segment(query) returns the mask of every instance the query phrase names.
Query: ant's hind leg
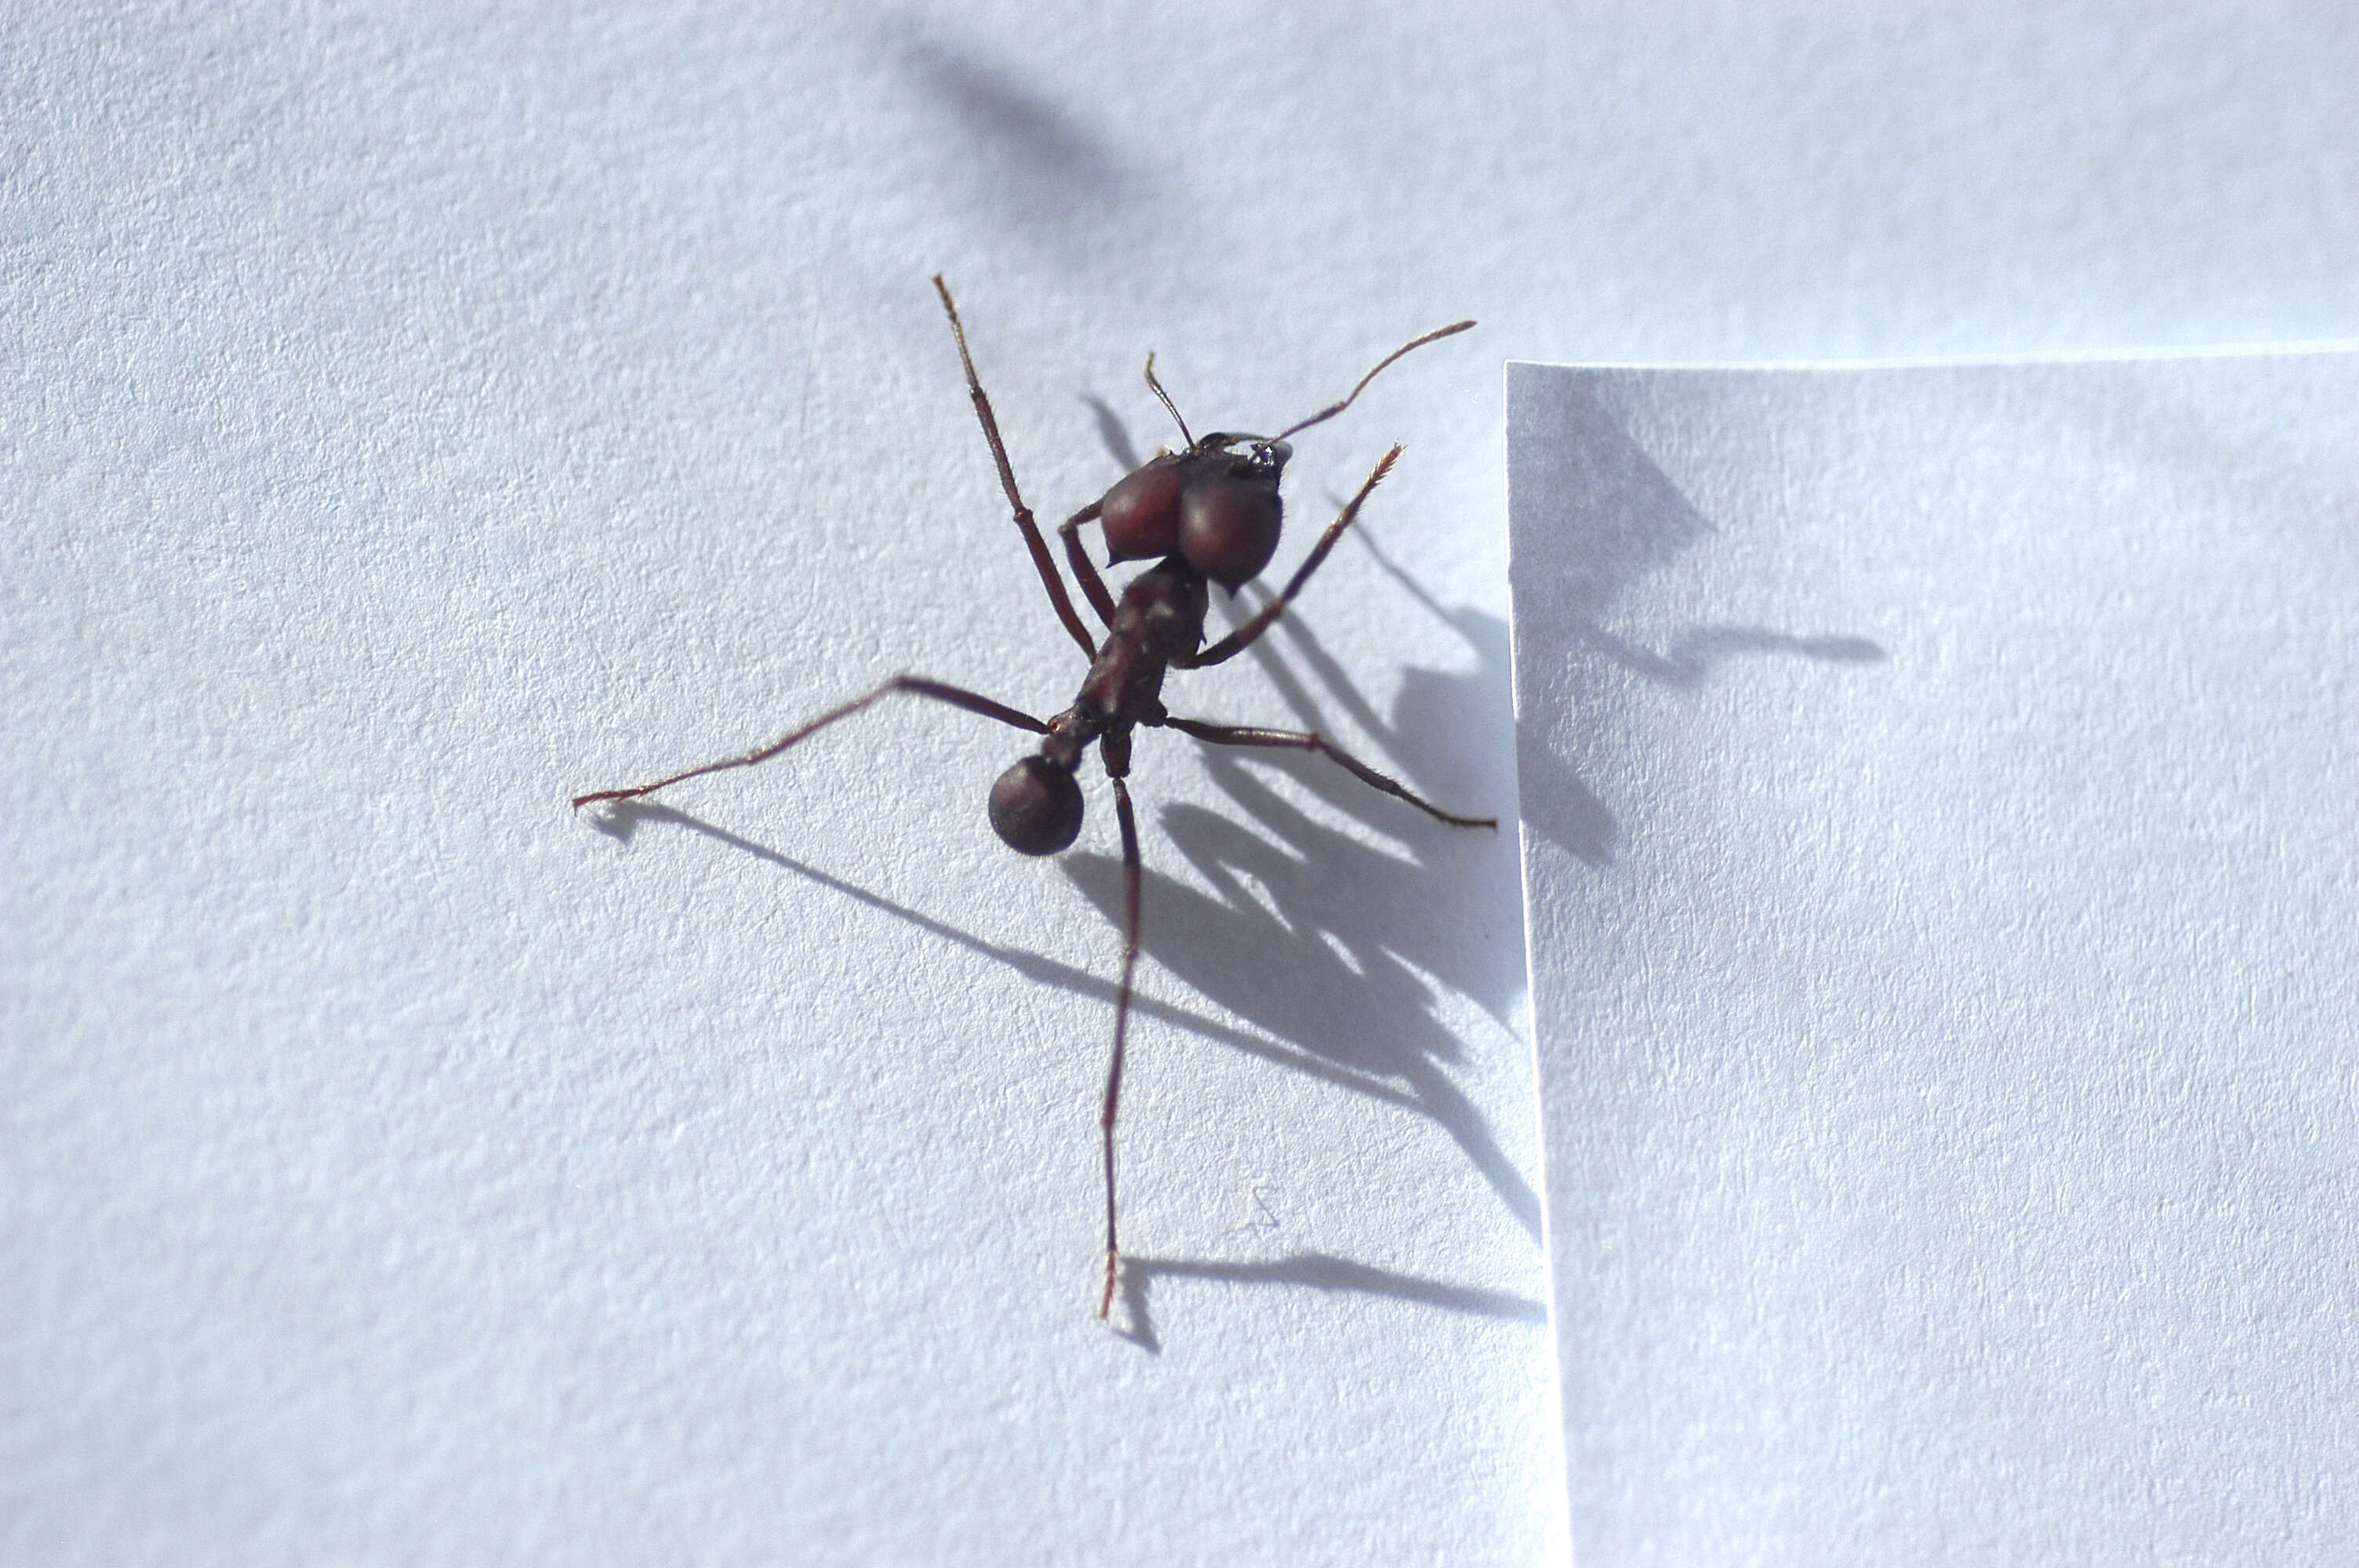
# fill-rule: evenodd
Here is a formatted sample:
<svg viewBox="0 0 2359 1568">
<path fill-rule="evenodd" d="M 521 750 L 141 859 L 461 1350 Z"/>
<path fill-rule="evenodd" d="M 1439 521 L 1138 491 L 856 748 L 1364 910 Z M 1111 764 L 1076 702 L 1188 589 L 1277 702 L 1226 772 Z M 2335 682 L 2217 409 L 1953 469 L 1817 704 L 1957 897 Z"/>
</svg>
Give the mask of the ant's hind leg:
<svg viewBox="0 0 2359 1568">
<path fill-rule="evenodd" d="M 678 783 L 704 774 L 758 764 L 789 749 L 826 727 L 863 710 L 889 695 L 903 692 L 943 702 L 1033 733 L 1046 734 L 1047 723 L 973 692 L 920 676 L 905 675 L 896 676 L 859 697 L 822 714 L 773 741 L 743 754 L 688 769 L 642 785 L 589 793 L 572 799 L 575 810 L 594 803 L 638 798 Z"/>
<path fill-rule="evenodd" d="M 1318 733 L 1223 725 L 1169 716 L 1162 723 L 1208 743 L 1296 750 L 1323 754 L 1375 789 L 1407 802 L 1443 823 L 1457 827 L 1497 828 L 1495 817 L 1470 817 L 1449 813 L 1417 795 L 1397 781 L 1363 763 Z"/>
<path fill-rule="evenodd" d="M 1134 989 L 1134 975 L 1139 943 L 1143 873 L 1135 815 L 1125 783 L 1118 773 L 1112 778 L 1124 854 L 1125 903 L 1123 955 L 1113 1045 L 1102 1110 L 1105 1204 L 1105 1252 L 1103 1282 L 1097 1315 L 1102 1321 L 1109 1315 L 1118 1277 L 1120 1254 L 1117 1236 L 1114 1138 Z"/>
</svg>

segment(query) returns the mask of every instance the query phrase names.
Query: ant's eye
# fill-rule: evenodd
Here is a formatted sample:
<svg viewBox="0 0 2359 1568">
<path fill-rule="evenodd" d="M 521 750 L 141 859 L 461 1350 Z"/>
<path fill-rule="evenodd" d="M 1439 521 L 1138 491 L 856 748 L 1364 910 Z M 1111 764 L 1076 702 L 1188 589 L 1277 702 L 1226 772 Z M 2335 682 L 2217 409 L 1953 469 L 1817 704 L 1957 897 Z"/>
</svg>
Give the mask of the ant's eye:
<svg viewBox="0 0 2359 1568">
<path fill-rule="evenodd" d="M 1120 481 L 1107 492 L 1101 504 L 1101 516 L 1110 563 L 1169 555 L 1179 546 L 1180 498 L 1184 483 L 1184 455 L 1170 454 L 1152 460 Z"/>
<path fill-rule="evenodd" d="M 1233 472 L 1199 481 L 1188 488 L 1180 503 L 1179 549 L 1191 566 L 1232 592 L 1260 573 L 1273 557 L 1278 542 L 1282 520 L 1282 503 L 1273 481 Z"/>
<path fill-rule="evenodd" d="M 988 812 L 995 830 L 1009 847 L 1028 856 L 1055 854 L 1070 846 L 1078 836 L 1083 815 L 1083 798 L 1072 771 L 1036 755 L 1025 758 L 1006 771 L 991 788 Z"/>
</svg>

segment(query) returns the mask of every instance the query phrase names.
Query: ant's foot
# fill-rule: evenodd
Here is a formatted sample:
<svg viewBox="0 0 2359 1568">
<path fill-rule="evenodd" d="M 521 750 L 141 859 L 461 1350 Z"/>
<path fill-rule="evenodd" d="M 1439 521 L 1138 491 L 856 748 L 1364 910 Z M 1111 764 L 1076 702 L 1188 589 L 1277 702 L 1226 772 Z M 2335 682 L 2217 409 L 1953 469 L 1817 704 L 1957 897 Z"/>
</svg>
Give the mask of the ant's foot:
<svg viewBox="0 0 2359 1568">
<path fill-rule="evenodd" d="M 1117 1281 L 1119 1264 L 1119 1252 L 1110 1247 L 1106 1255 L 1104 1278 L 1101 1299 L 1096 1316 L 1103 1322 L 1109 1318 Z"/>
</svg>

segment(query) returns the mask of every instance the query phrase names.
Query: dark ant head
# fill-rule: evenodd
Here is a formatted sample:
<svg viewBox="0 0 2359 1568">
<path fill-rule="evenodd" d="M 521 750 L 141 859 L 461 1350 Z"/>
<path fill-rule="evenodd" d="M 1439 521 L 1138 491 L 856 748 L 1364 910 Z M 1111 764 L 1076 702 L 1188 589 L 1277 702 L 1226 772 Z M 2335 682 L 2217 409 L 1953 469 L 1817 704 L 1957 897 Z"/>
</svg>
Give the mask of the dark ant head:
<svg viewBox="0 0 2359 1568">
<path fill-rule="evenodd" d="M 1218 432 L 1192 444 L 1184 453 L 1160 455 L 1114 484 L 1100 504 L 1110 562 L 1179 555 L 1199 572 L 1232 591 L 1258 574 L 1275 554 L 1283 520 L 1278 483 L 1292 450 L 1286 441 Z"/>
<path fill-rule="evenodd" d="M 1472 328 L 1473 321 L 1461 321 L 1414 339 L 1379 362 L 1341 400 L 1282 430 L 1276 438 L 1217 433 L 1196 440 L 1154 373 L 1154 355 L 1148 355 L 1145 372 L 1147 385 L 1171 414 L 1188 445 L 1184 452 L 1160 454 L 1117 482 L 1101 501 L 1099 509 L 1111 562 L 1178 555 L 1191 568 L 1232 592 L 1258 574 L 1274 556 L 1283 520 L 1277 481 L 1292 452 L 1287 438 L 1343 414 L 1381 371 L 1417 348 Z"/>
<path fill-rule="evenodd" d="M 1211 456 L 1180 497 L 1178 549 L 1190 565 L 1232 592 L 1260 573 L 1276 553 L 1282 524 L 1282 503 L 1278 492 L 1280 477 L 1292 450 L 1284 441 L 1260 442 L 1241 456 Z M 1253 439 L 1240 437 L 1207 438 L 1224 442 Z"/>
<path fill-rule="evenodd" d="M 1170 555 L 1178 547 L 1180 500 L 1197 457 L 1192 452 L 1159 455 L 1122 479 L 1107 492 L 1101 503 L 1101 515 L 1111 563 Z"/>
<path fill-rule="evenodd" d="M 992 825 L 1004 842 L 1022 854 L 1036 856 L 1052 855 L 1069 847 L 1076 839 L 1083 818 L 1083 798 L 1071 765 L 1060 766 L 1045 756 L 1034 755 L 1021 760 L 1000 775 L 990 791 L 988 810 Z"/>
</svg>

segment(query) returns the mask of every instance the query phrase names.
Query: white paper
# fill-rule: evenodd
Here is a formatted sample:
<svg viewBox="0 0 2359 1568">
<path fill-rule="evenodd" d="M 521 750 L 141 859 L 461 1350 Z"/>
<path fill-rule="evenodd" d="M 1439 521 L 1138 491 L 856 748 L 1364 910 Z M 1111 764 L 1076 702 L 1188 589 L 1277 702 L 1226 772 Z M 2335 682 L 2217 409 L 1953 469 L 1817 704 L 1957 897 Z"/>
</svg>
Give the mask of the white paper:
<svg viewBox="0 0 2359 1568">
<path fill-rule="evenodd" d="M 1024 17 L 859 16 L 712 11 L 51 14 L 5 51 L 12 128 L 5 321 L 8 920 L 0 1027 L 0 1562 L 17 1563 L 1105 1563 L 1548 1560 L 1561 1539 L 1513 835 L 1451 831 L 1316 759 L 1214 757 L 1176 734 L 1141 736 L 1133 774 L 1150 880 L 1119 1152 L 1130 1277 L 1111 1333 L 1094 1319 L 1103 1233 L 1098 1119 L 1117 966 L 1118 838 L 1103 775 L 1073 851 L 1027 862 L 991 835 L 984 792 L 1031 738 L 918 701 L 876 709 L 758 772 L 699 781 L 616 832 L 572 815 L 567 797 L 736 752 L 907 668 L 1048 714 L 1082 676 L 1008 515 L 928 275 L 948 272 L 1028 498 L 1054 524 L 1172 432 L 1139 377 L 1146 352 L 1197 428 L 1274 428 L 1337 398 L 1386 351 L 1470 309 L 1411 287 L 1300 319 L 1281 286 L 1224 301 L 1196 270 L 1081 257 L 1175 222 L 1240 221 L 1182 193 L 1203 172 L 1092 97 L 1103 59 Z M 1314 725 L 1439 799 L 1513 811 L 1498 515 L 1435 497 L 1495 485 L 1496 344 L 1425 349 L 1297 447 L 1282 571 L 1393 439 L 1419 442 L 1285 628 L 1234 665 L 1170 680 L 1173 710 L 1247 724 Z M 1271 223 L 1263 262 L 1316 242 Z M 1179 77 L 1126 112 L 1198 93 Z"/>
<path fill-rule="evenodd" d="M 1149 737 L 1135 773 L 1149 870 L 1145 995 L 1122 1133 L 1126 1212 L 1159 1355 L 1091 1321 L 1115 839 L 1100 781 L 1081 847 L 1055 864 L 1016 861 L 983 823 L 983 791 L 1023 747 L 984 720 L 910 705 L 872 714 L 796 762 L 697 785 L 624 843 L 568 815 L 565 796 L 745 745 L 906 667 L 1043 711 L 1078 678 L 997 493 L 927 276 L 956 286 L 1028 498 L 1054 520 L 1172 432 L 1138 376 L 1147 351 L 1198 429 L 1306 414 L 1412 332 L 1473 316 L 1480 332 L 1419 352 L 1298 448 L 1282 568 L 1391 440 L 1409 450 L 1266 653 L 1172 684 L 1174 705 L 1243 721 L 1315 724 L 1442 800 L 1508 813 L 1516 795 L 1496 371 L 1506 357 L 1847 355 L 2320 335 L 2359 330 L 2359 170 L 2344 7 L 1798 6 L 1495 7 L 1112 4 L 249 5 L 12 7 L 0 56 L 0 713 L 10 806 L 0 846 L 0 1562 L 1541 1563 L 1562 1555 L 1515 840 L 1450 834 L 1307 762 L 1207 765 L 1192 744 Z"/>
<path fill-rule="evenodd" d="M 2359 1537 L 2359 1112 L 2352 1023 L 2359 1007 L 2359 352 L 2316 352 L 1881 368 L 1673 370 L 1509 367 L 1512 574 L 1527 908 L 1575 1550 L 1582 1562 L 2329 1562 Z"/>
</svg>

